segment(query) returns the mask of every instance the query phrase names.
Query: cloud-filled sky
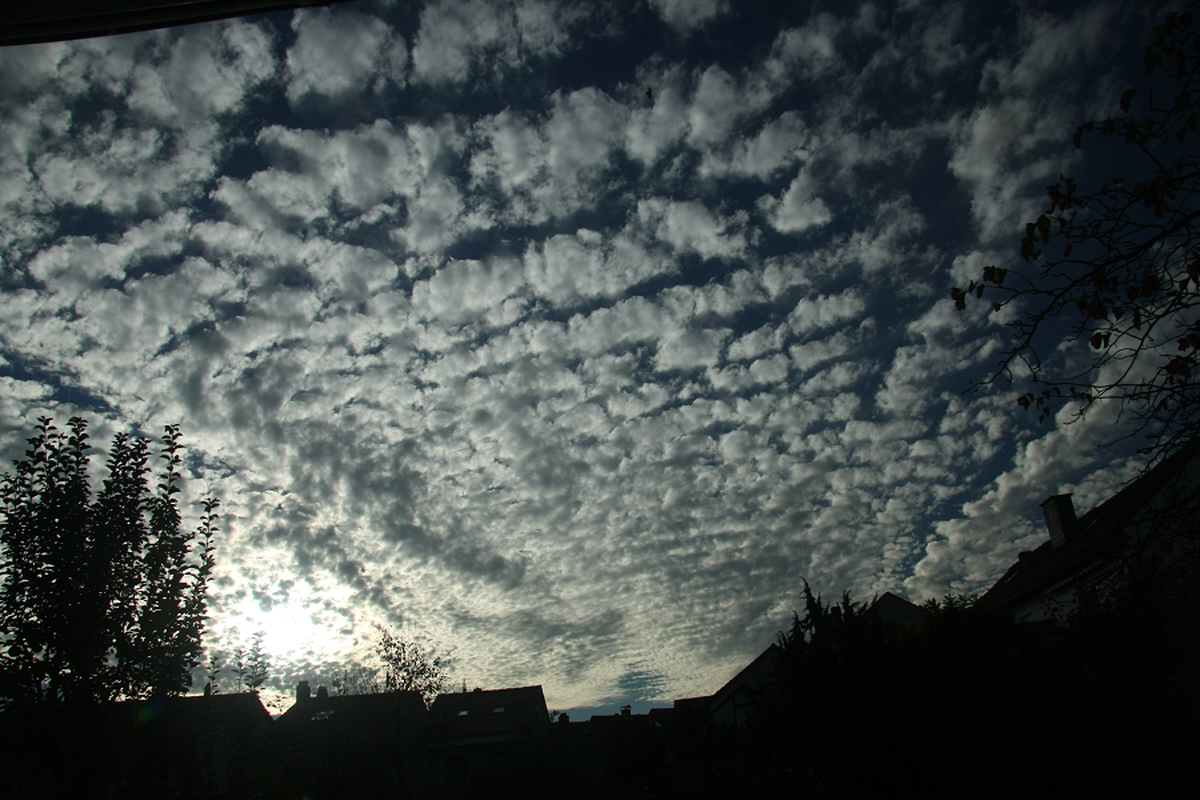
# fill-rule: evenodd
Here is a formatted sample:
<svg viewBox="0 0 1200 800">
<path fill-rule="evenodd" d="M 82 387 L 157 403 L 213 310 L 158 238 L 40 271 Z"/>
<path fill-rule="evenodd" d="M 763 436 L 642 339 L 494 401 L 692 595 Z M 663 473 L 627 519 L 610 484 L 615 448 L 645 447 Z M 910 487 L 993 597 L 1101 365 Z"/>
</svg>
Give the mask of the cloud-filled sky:
<svg viewBox="0 0 1200 800">
<path fill-rule="evenodd" d="M 1121 89 L 1138 83 L 1141 50 L 1161 10 L 1136 11 L 1127 3 L 734 3 L 726 1 L 358 3 L 129 35 L 0 50 L 0 458 L 9 466 L 39 415 L 88 417 L 99 453 L 118 429 L 154 434 L 180 421 L 188 449 L 188 502 L 216 493 L 224 510 L 208 643 L 223 652 L 264 628 L 280 689 L 365 653 L 379 621 L 450 656 L 454 681 L 491 688 L 542 683 L 552 708 L 636 706 L 714 691 L 785 628 L 805 580 L 827 595 L 896 592 L 913 600 L 988 587 L 1019 553 L 1044 539 L 1038 503 L 1070 490 L 1081 513 L 1116 491 L 1140 466 L 1132 447 L 1096 449 L 1114 435 L 1111 416 L 1068 427 L 1037 423 L 1008 384 L 962 394 L 994 368 L 1006 339 L 983 303 L 957 313 L 948 294 L 993 262 L 1016 267 L 1019 238 L 1057 174 L 1108 171 L 1069 143 L 1078 123 L 1114 112 Z"/>
</svg>

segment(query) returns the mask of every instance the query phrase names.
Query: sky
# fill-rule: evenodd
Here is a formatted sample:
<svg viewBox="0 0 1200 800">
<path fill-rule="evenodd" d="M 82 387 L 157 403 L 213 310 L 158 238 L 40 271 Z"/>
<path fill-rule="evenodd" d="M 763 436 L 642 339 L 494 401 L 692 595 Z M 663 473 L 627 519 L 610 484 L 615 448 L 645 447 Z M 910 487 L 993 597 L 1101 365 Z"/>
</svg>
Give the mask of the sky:
<svg viewBox="0 0 1200 800">
<path fill-rule="evenodd" d="M 1046 540 L 1039 503 L 1070 491 L 1080 514 L 1109 497 L 1142 466 L 1131 443 L 1100 448 L 1123 429 L 1109 409 L 1068 427 L 1019 409 L 1020 378 L 963 393 L 995 370 L 1007 332 L 983 302 L 956 312 L 949 294 L 993 263 L 1021 269 L 1018 241 L 1060 172 L 1111 177 L 1121 153 L 1070 145 L 1079 123 L 1115 113 L 1121 90 L 1145 80 L 1139 56 L 1163 10 L 1124 3 L 732 3 L 725 0 L 357 2 L 130 35 L 0 49 L 0 460 L 9 469 L 39 416 L 88 418 L 98 465 L 114 432 L 156 435 L 178 421 L 187 450 L 186 513 L 194 524 L 203 495 L 219 496 L 222 515 L 206 645 L 224 655 L 262 629 L 274 664 L 271 690 L 288 696 L 299 678 L 327 684 L 339 665 L 366 660 L 379 623 L 447 657 L 455 687 L 543 685 L 550 708 L 615 712 L 713 692 L 787 628 L 806 581 L 828 598 L 896 593 L 914 601 L 988 588 L 1023 551 Z M 1066 363 L 1087 348 L 1067 341 L 1050 349 Z"/>
</svg>

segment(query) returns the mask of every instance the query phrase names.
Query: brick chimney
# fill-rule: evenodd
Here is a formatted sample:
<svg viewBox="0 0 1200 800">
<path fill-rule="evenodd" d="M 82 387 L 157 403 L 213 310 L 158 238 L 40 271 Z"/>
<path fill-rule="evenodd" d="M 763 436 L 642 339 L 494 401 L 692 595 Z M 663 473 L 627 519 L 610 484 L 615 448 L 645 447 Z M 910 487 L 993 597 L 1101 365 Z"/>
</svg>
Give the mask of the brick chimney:
<svg viewBox="0 0 1200 800">
<path fill-rule="evenodd" d="M 310 685 L 308 681 L 301 681 L 297 684 L 296 693 L 296 702 L 298 703 L 306 701 L 310 699 L 311 695 Z"/>
<path fill-rule="evenodd" d="M 1064 545 L 1073 534 L 1076 520 L 1074 509 L 1070 494 L 1061 494 L 1050 497 L 1041 506 L 1052 544 L 1056 548 Z"/>
</svg>

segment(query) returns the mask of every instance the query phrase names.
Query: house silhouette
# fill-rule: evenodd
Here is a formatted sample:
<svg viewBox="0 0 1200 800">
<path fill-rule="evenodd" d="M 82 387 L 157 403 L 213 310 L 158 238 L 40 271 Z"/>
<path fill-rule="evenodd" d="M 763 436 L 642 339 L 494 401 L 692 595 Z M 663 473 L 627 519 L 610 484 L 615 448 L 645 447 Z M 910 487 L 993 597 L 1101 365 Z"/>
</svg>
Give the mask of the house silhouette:
<svg viewBox="0 0 1200 800">
<path fill-rule="evenodd" d="M 1040 622 L 1063 616 L 1086 602 L 1108 599 L 1130 580 L 1188 581 L 1197 564 L 1197 549 L 1200 544 L 1200 439 L 1194 440 L 1107 500 L 1077 519 L 1071 494 L 1052 495 L 1041 505 L 1049 539 L 1032 551 L 1025 552 L 980 599 L 982 605 L 1005 609 L 1018 622 Z"/>
</svg>

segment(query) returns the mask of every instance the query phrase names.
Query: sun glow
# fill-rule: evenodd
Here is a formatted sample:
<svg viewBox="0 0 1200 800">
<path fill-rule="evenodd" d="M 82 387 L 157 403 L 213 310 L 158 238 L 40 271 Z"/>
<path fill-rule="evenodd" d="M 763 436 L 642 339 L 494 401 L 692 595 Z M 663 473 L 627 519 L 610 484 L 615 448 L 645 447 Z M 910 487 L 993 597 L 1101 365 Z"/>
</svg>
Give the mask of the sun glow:
<svg viewBox="0 0 1200 800">
<path fill-rule="evenodd" d="M 311 614 L 298 603 L 287 602 L 277 605 L 268 612 L 262 615 L 262 628 L 266 633 L 264 643 L 269 651 L 283 657 L 290 657 L 304 653 L 311 653 L 319 643 L 323 632 L 319 625 L 313 620 Z"/>
<path fill-rule="evenodd" d="M 331 630 L 318 616 L 320 605 L 295 597 L 286 600 L 273 602 L 266 610 L 258 602 L 249 599 L 238 609 L 242 620 L 239 626 L 238 642 L 245 646 L 254 632 L 260 631 L 264 633 L 263 646 L 275 662 L 314 659 L 331 645 Z"/>
</svg>

